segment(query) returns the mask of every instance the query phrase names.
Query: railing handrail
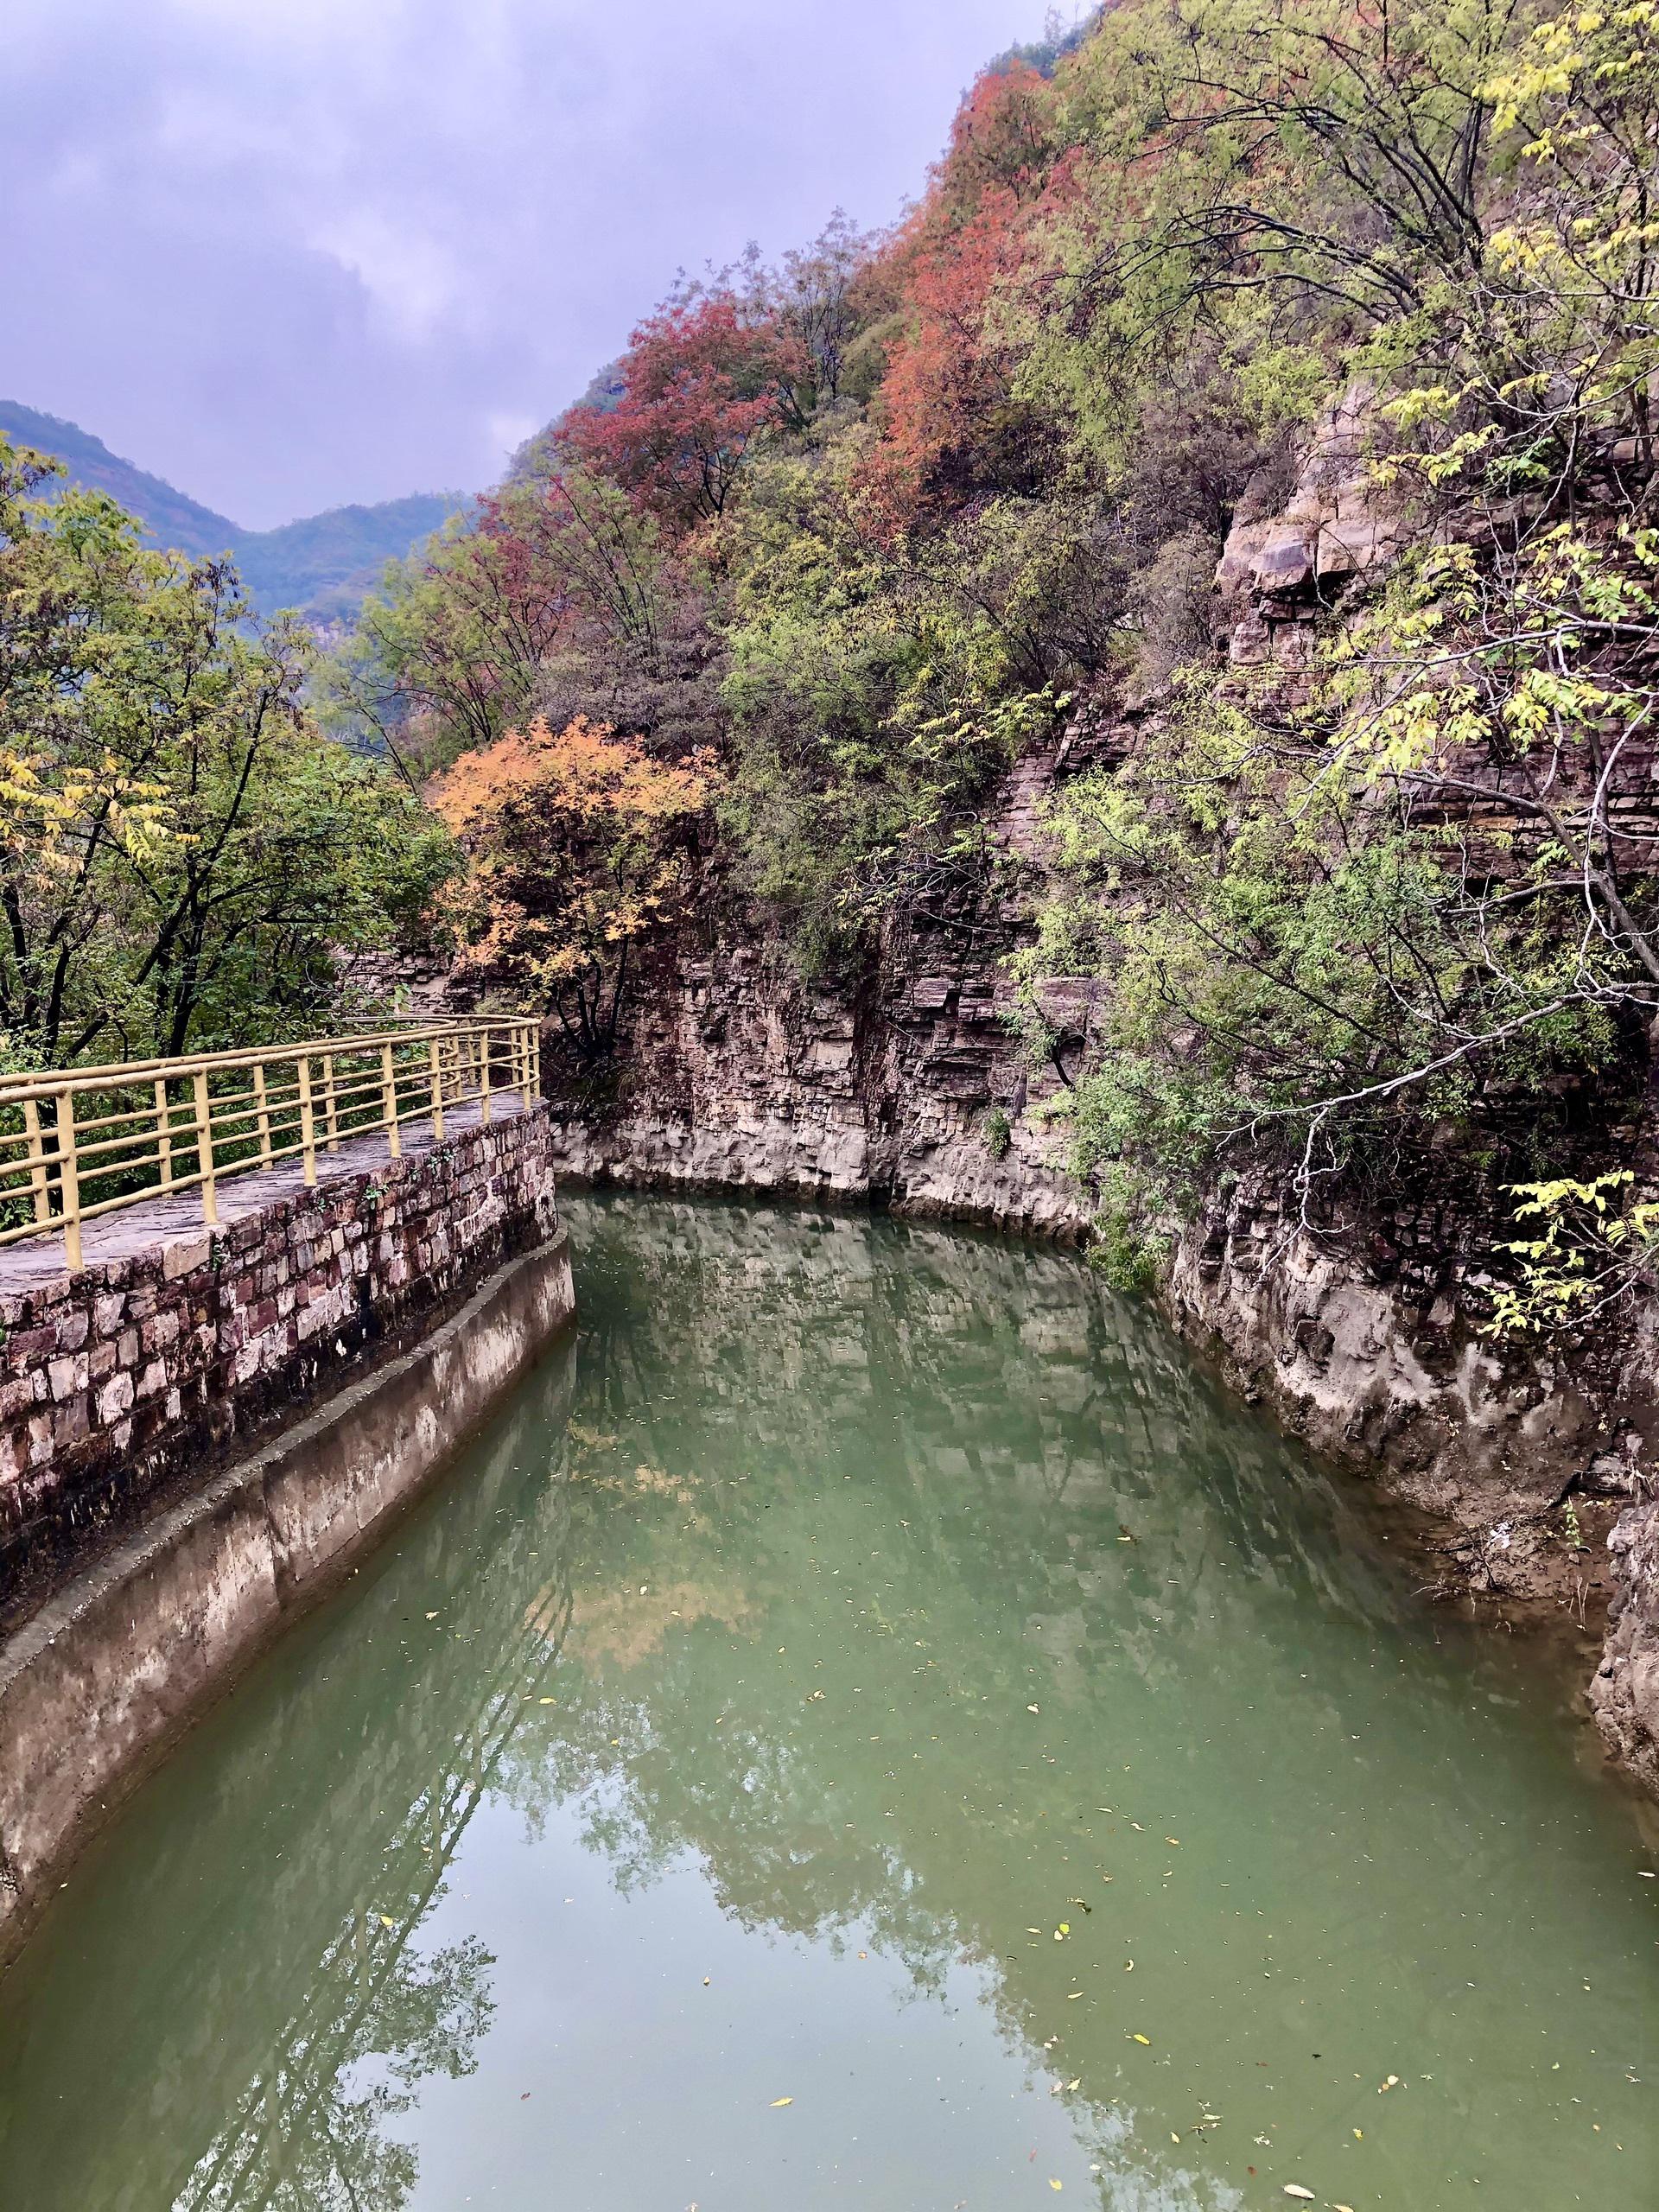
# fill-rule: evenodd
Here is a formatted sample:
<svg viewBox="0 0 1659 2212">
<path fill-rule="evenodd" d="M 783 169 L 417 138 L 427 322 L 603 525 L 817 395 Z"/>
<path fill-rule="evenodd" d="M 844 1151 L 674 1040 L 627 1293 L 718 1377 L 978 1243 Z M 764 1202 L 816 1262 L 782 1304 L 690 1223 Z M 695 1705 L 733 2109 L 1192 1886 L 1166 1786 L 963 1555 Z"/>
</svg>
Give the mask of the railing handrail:
<svg viewBox="0 0 1659 2212">
<path fill-rule="evenodd" d="M 537 1016 L 504 1015 L 448 1017 L 285 1045 L 228 1049 L 219 1052 L 0 1075 L 0 1106 L 18 1103 L 27 1095 L 55 1097 L 66 1089 L 118 1089 L 124 1079 L 183 1077 L 201 1069 L 212 1072 L 378 1046 L 385 1043 L 424 1042 L 429 1035 L 448 1035 L 483 1027 L 539 1027 Z"/>
<path fill-rule="evenodd" d="M 82 1266 L 82 1222 L 162 1196 L 200 1189 L 203 1225 L 218 1225 L 217 1185 L 230 1177 L 299 1156 L 308 1186 L 317 1181 L 317 1154 L 377 1131 L 386 1138 L 389 1158 L 399 1157 L 404 1123 L 429 1117 L 435 1141 L 443 1140 L 446 1112 L 476 1099 L 480 1122 L 489 1123 L 496 1097 L 517 1094 L 528 1108 L 539 1089 L 539 1020 L 531 1014 L 480 1014 L 408 1020 L 368 1031 L 264 1046 L 0 1077 L 0 1245 L 61 1230 L 69 1270 Z M 104 1104 L 81 1115 L 78 1104 L 101 1096 Z M 8 1221 L 20 1209 L 31 1217 Z"/>
</svg>

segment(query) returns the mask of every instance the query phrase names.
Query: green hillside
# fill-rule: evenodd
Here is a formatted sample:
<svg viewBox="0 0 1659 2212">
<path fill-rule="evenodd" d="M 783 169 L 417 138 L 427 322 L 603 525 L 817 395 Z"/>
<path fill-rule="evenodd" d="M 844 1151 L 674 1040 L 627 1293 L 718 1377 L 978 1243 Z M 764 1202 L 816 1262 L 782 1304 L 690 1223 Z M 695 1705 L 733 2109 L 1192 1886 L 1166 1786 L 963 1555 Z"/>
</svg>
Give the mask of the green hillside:
<svg viewBox="0 0 1659 2212">
<path fill-rule="evenodd" d="M 101 440 L 72 423 L 13 402 L 0 400 L 0 435 L 60 458 L 73 482 L 105 492 L 142 520 L 156 540 L 197 557 L 229 553 L 235 558 L 251 596 L 264 610 L 295 606 L 317 621 L 349 620 L 389 559 L 404 557 L 465 503 L 460 494 L 418 493 L 375 505 L 346 505 L 263 531 L 248 531 L 110 450 Z"/>
</svg>

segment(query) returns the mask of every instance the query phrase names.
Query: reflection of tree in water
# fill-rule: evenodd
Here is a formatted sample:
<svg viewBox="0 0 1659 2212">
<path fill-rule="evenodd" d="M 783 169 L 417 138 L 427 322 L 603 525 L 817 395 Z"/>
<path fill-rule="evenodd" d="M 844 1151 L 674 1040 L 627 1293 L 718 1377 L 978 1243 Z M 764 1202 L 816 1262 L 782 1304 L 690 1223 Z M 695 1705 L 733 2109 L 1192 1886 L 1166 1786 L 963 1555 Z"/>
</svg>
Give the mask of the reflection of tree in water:
<svg viewBox="0 0 1659 2212">
<path fill-rule="evenodd" d="M 472 1939 L 421 1960 L 410 1955 L 410 1931 L 394 1930 L 379 1945 L 361 1917 L 317 1965 L 313 1982 L 319 2029 L 309 2019 L 289 2024 L 263 2075 L 251 2083 L 177 2202 L 192 2212 L 267 2206 L 286 2212 L 389 2212 L 405 2202 L 418 2175 L 414 2148 L 384 2133 L 386 2123 L 412 2108 L 421 2081 L 432 2075 L 461 2075 L 474 2070 L 474 2046 L 490 2019 L 489 1955 Z M 353 2072 L 369 2058 L 379 2061 L 385 2077 L 354 2091 Z"/>
<path fill-rule="evenodd" d="M 387 2133 L 387 2125 L 414 2107 L 425 2079 L 470 2074 L 494 2007 L 488 1986 L 493 1957 L 474 1937 L 423 1956 L 415 1940 L 435 1903 L 474 1815 L 496 1783 L 525 1704 L 556 1667 L 571 1618 L 563 1480 L 553 1483 L 555 1570 L 525 1608 L 474 1604 L 467 1664 L 461 1675 L 473 1709 L 448 1751 L 448 1765 L 411 1806 L 373 1861 L 359 1860 L 352 1872 L 361 1893 L 375 1902 L 353 1910 L 305 1979 L 303 2005 L 285 2024 L 175 2202 L 183 2212 L 397 2212 L 418 2178 L 415 2148 Z M 474 1590 L 493 1585 L 501 1562 L 476 1561 Z"/>
<path fill-rule="evenodd" d="M 853 1930 L 906 1963 L 918 1991 L 939 1988 L 953 1960 L 981 1967 L 1007 2040 L 1036 2073 L 1050 2036 L 1084 2017 L 1066 2011 L 1066 1947 L 1009 1951 L 1016 1879 L 1033 1892 L 1017 1920 L 1062 1915 L 1094 1851 L 1082 1840 L 1105 1789 L 1036 1753 L 1028 1676 L 1043 1669 L 1043 1708 L 1106 1764 L 1118 1726 L 1164 1734 L 1164 1783 L 1250 1818 L 1266 1793 L 1236 1745 L 1192 1740 L 1185 1692 L 1193 1660 L 1249 1673 L 1251 1696 L 1304 1730 L 1340 1726 L 1341 1681 L 1310 1682 L 1300 1640 L 1311 1632 L 1368 1640 L 1401 1621 L 1402 1586 L 1368 1559 L 1337 1490 L 1218 1398 L 1154 1321 L 1128 1313 L 1069 1261 L 928 1230 L 684 1202 L 576 1202 L 570 1208 L 582 1249 L 583 1332 L 601 1356 L 582 1362 L 572 1472 L 576 1611 L 558 1713 L 533 1718 L 505 1763 L 502 1789 L 533 1818 L 554 1802 L 580 1805 L 588 1840 L 626 1890 L 695 1853 L 722 1906 L 745 1927 L 836 1943 Z M 1120 2205 L 1211 2203 L 1209 2187 L 1155 2167 L 1114 2104 L 1077 2111 Z M 1180 1955 L 1179 1903 L 1153 1890 L 1135 1903 L 1148 1955 Z M 1182 1960 L 1190 1987 L 1211 1987 L 1217 2023 L 1236 1988 L 1230 1961 Z M 1445 1847 L 1458 1849 L 1465 1797 L 1444 1792 Z M 1351 1930 L 1354 1946 L 1378 1943 L 1382 1923 L 1367 1916 Z M 1462 1755 L 1461 1723 L 1423 1757 Z M 1113 1892 L 1095 1891 L 1097 1930 L 1110 1921 Z M 872 1706 L 903 1715 L 889 1733 Z"/>
</svg>

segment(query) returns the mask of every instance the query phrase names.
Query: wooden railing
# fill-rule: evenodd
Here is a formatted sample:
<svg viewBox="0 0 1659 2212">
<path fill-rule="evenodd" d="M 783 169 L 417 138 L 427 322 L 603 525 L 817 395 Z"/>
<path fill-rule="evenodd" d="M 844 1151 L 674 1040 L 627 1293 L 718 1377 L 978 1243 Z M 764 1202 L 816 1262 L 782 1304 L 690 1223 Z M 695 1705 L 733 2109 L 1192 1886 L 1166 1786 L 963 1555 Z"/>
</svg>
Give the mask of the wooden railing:
<svg viewBox="0 0 1659 2212">
<path fill-rule="evenodd" d="M 60 1230 L 70 1271 L 82 1267 L 82 1224 L 159 1195 L 200 1190 L 202 1222 L 218 1224 L 217 1185 L 227 1178 L 299 1156 L 308 1185 L 316 1182 L 318 1157 L 376 1130 L 385 1134 L 391 1157 L 400 1155 L 404 1125 L 429 1119 L 435 1139 L 443 1137 L 446 1115 L 475 1099 L 486 1123 L 497 1098 L 515 1093 L 527 1108 L 539 1092 L 539 1029 L 533 1017 L 477 1017 L 284 1046 L 0 1077 L 0 1245 Z"/>
</svg>

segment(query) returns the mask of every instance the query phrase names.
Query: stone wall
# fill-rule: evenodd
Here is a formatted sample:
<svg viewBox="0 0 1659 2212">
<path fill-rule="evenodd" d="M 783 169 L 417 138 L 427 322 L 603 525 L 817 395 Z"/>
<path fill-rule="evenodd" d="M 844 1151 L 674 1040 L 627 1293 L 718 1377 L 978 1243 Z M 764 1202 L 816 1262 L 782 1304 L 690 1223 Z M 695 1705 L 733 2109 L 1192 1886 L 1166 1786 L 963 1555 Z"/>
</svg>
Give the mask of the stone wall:
<svg viewBox="0 0 1659 2212">
<path fill-rule="evenodd" d="M 0 1604 L 12 1607 L 82 1551 L 90 1532 L 143 1503 L 283 1407 L 314 1395 L 388 1332 L 459 1295 L 505 1255 L 545 1239 L 555 1224 L 547 1119 L 541 1109 L 455 1133 L 437 1147 L 328 1180 L 227 1226 L 0 1296 Z"/>
</svg>

